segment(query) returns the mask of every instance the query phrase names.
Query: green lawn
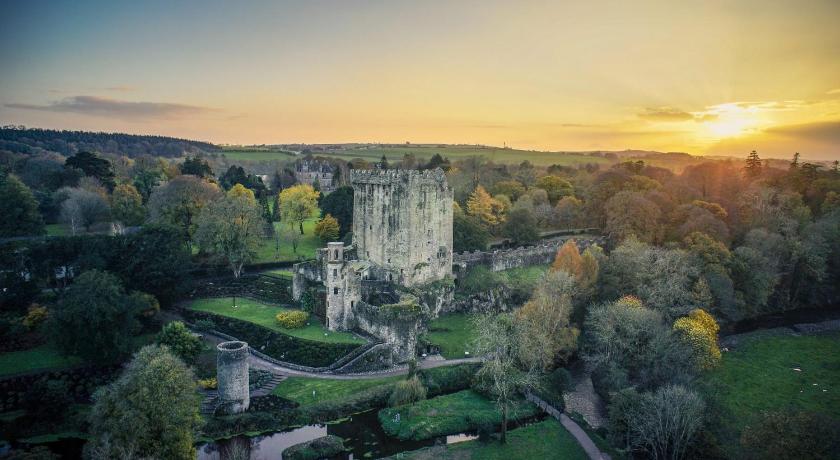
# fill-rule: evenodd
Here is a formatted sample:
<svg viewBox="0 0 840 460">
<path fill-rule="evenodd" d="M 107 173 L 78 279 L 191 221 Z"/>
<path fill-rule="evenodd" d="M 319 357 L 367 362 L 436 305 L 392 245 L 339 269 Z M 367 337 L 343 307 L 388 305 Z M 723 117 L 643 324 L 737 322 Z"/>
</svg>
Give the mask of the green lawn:
<svg viewBox="0 0 840 460">
<path fill-rule="evenodd" d="M 72 367 L 81 364 L 83 360 L 77 357 L 67 357 L 63 356 L 56 350 L 49 345 L 41 345 L 41 346 L 27 350 L 4 353 L 0 354 L 0 375 L 6 375 L 38 370 L 58 370 Z"/>
<path fill-rule="evenodd" d="M 235 148 L 231 149 L 223 149 L 219 154 L 223 154 L 227 159 L 234 160 L 263 161 L 266 160 L 288 160 L 294 158 L 295 155 L 293 153 L 277 149 L 270 149 L 242 148 L 238 149 Z"/>
<path fill-rule="evenodd" d="M 379 419 L 385 432 L 402 440 L 422 440 L 444 435 L 459 433 L 478 429 L 481 424 L 492 424 L 498 427 L 501 423 L 501 415 L 494 403 L 483 396 L 471 390 L 466 390 L 437 397 L 401 407 L 382 409 L 379 413 Z M 537 406 L 522 399 L 511 408 L 510 415 L 511 420 L 528 418 L 539 413 Z M 395 419 L 399 413 L 399 422 Z"/>
<path fill-rule="evenodd" d="M 303 406 L 309 406 L 328 401 L 341 400 L 369 388 L 386 384 L 390 384 L 404 378 L 404 375 L 371 379 L 353 380 L 346 380 L 324 379 L 304 377 L 290 377 L 279 384 L 273 389 L 273 394 L 296 402 Z"/>
<path fill-rule="evenodd" d="M 277 322 L 275 317 L 277 313 L 291 309 L 270 305 L 250 299 L 237 297 L 237 307 L 233 308 L 232 297 L 212 298 L 195 300 L 189 304 L 189 308 L 235 318 L 254 323 L 285 334 L 304 339 L 330 343 L 340 343 L 361 344 L 365 341 L 347 332 L 327 331 L 316 317 L 310 317 L 309 325 L 296 329 L 287 329 L 280 326 Z"/>
<path fill-rule="evenodd" d="M 429 327 L 429 331 L 426 335 L 427 339 L 433 344 L 441 348 L 441 355 L 448 359 L 462 358 L 472 356 L 464 354 L 467 352 L 474 353 L 470 345 L 474 337 L 471 319 L 473 315 L 458 313 L 444 315 L 431 321 Z"/>
<path fill-rule="evenodd" d="M 758 332 L 745 339 L 730 352 L 724 352 L 722 363 L 719 367 L 703 376 L 701 385 L 712 408 L 711 414 L 720 430 L 720 436 L 725 448 L 732 453 L 736 452 L 741 429 L 752 421 L 763 411 L 790 408 L 819 412 L 840 418 L 840 332 L 815 335 L 797 336 Z"/>
<path fill-rule="evenodd" d="M 48 236 L 65 236 L 69 234 L 69 231 L 66 225 L 62 224 L 49 224 L 45 226 L 46 232 Z"/>
<path fill-rule="evenodd" d="M 553 419 L 549 419 L 528 426 L 508 431 L 506 444 L 502 444 L 496 441 L 487 443 L 483 443 L 477 440 L 427 448 L 415 451 L 402 453 L 393 456 L 393 460 L 436 460 L 447 459 L 470 460 L 505 460 L 528 459 L 555 459 L 584 460 L 588 458 L 583 450 L 571 434 L 563 428 L 559 422 Z"/>
<path fill-rule="evenodd" d="M 314 216 L 303 222 L 304 235 L 300 238 L 296 252 L 288 239 L 283 236 L 284 229 L 278 221 L 274 223 L 276 235 L 279 235 L 279 241 L 277 236 L 270 238 L 264 238 L 258 247 L 256 256 L 255 263 L 280 262 L 313 259 L 317 249 L 326 246 L 314 233 L 314 227 L 319 218 Z"/>
</svg>

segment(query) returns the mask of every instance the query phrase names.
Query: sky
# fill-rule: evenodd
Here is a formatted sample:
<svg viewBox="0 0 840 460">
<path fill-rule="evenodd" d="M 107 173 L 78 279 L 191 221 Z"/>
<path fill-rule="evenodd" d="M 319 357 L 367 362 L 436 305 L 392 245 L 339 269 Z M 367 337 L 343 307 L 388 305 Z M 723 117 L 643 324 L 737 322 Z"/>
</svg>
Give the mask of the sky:
<svg viewBox="0 0 840 460">
<path fill-rule="evenodd" d="M 158 134 L 232 144 L 373 142 L 452 143 L 499 145 L 551 151 L 639 149 L 742 156 L 754 148 L 764 157 L 787 158 L 800 151 L 804 159 L 840 159 L 840 0 L 650 1 L 353 1 L 86 1 L 0 0 L 0 123 L 47 128 Z"/>
</svg>

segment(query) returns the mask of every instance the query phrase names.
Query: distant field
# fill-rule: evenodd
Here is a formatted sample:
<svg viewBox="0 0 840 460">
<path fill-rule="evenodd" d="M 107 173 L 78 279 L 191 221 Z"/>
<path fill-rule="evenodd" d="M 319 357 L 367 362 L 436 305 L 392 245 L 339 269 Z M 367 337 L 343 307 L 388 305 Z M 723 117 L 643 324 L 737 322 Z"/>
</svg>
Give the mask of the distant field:
<svg viewBox="0 0 840 460">
<path fill-rule="evenodd" d="M 275 160 L 286 160 L 295 157 L 295 154 L 291 152 L 279 150 L 253 150 L 249 149 L 245 150 L 240 150 L 234 149 L 228 150 L 224 149 L 217 154 L 222 155 L 231 160 L 247 160 L 252 161 Z"/>
<path fill-rule="evenodd" d="M 0 354 L 0 375 L 5 375 L 38 370 L 58 370 L 72 367 L 82 363 L 82 359 L 75 357 L 66 357 L 60 354 L 56 349 L 49 345 L 43 345 L 38 347 L 21 351 L 9 352 Z"/>
<path fill-rule="evenodd" d="M 548 166 L 553 164 L 566 165 L 573 165 L 590 163 L 597 164 L 606 164 L 612 161 L 602 157 L 560 152 L 543 152 L 489 147 L 467 146 L 460 147 L 456 146 L 434 147 L 406 146 L 408 147 L 381 147 L 350 149 L 317 154 L 347 159 L 360 158 L 371 160 L 378 160 L 384 155 L 390 161 L 400 161 L 405 154 L 413 154 L 419 159 L 427 160 L 435 154 L 439 154 L 453 161 L 474 156 L 480 156 L 498 163 L 518 163 L 527 160 L 536 165 Z"/>
</svg>

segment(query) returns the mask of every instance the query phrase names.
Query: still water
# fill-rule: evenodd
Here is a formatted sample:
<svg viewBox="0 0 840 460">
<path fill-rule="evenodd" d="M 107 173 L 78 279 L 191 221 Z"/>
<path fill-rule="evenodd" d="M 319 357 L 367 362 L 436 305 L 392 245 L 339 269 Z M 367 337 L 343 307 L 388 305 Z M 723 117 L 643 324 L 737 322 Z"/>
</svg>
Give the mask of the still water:
<svg viewBox="0 0 840 460">
<path fill-rule="evenodd" d="M 379 458 L 438 444 L 449 444 L 474 439 L 478 436 L 465 433 L 456 435 L 446 436 L 424 441 L 401 441 L 387 436 L 382 429 L 377 418 L 377 409 L 353 415 L 346 420 L 335 423 L 310 425 L 287 431 L 249 438 L 239 437 L 199 446 L 198 460 L 273 460 L 280 459 L 282 451 L 291 446 L 330 434 L 344 438 L 345 444 L 352 451 L 338 458 L 347 459 Z"/>
</svg>

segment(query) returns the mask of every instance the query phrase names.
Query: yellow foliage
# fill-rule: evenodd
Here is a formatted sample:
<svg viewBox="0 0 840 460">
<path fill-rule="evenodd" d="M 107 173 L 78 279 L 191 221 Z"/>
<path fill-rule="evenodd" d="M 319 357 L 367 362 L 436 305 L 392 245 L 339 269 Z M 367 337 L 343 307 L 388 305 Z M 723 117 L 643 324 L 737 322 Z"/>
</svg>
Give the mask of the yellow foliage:
<svg viewBox="0 0 840 460">
<path fill-rule="evenodd" d="M 643 308 L 644 305 L 641 299 L 634 295 L 623 295 L 615 304 L 628 307 L 639 308 Z"/>
<path fill-rule="evenodd" d="M 256 200 L 254 192 L 241 184 L 237 183 L 226 193 L 230 197 L 243 197 L 252 204 L 256 204 Z"/>
<path fill-rule="evenodd" d="M 334 218 L 331 214 L 327 214 L 324 218 L 317 222 L 314 229 L 315 234 L 324 242 L 335 241 L 339 235 L 339 224 L 336 218 Z"/>
<path fill-rule="evenodd" d="M 679 318 L 674 322 L 673 329 L 681 334 L 681 336 L 693 349 L 698 366 L 702 369 L 709 369 L 715 367 L 721 358 L 721 352 L 719 347 L 717 334 L 720 329 L 714 318 L 702 309 L 695 309 L 690 312 L 688 316 Z"/>
<path fill-rule="evenodd" d="M 37 304 L 32 304 L 28 309 L 27 315 L 24 318 L 22 322 L 24 326 L 31 330 L 35 328 L 46 320 L 48 316 L 48 311 L 46 307 L 41 306 Z"/>
<path fill-rule="evenodd" d="M 282 311 L 276 315 L 276 319 L 282 328 L 283 327 L 289 329 L 299 328 L 304 326 L 309 317 L 309 313 L 298 310 Z"/>
<path fill-rule="evenodd" d="M 570 239 L 563 244 L 558 251 L 551 267 L 552 270 L 560 270 L 565 271 L 577 279 L 580 279 L 583 273 L 583 261 L 579 252 L 579 250 L 574 240 Z"/>
<path fill-rule="evenodd" d="M 583 287 L 593 286 L 597 282 L 599 271 L 599 264 L 597 259 L 589 247 L 582 253 L 582 266 L 581 275 L 578 279 L 579 284 Z"/>
<path fill-rule="evenodd" d="M 474 216 L 478 217 L 481 221 L 490 226 L 496 225 L 504 221 L 500 217 L 499 213 L 503 211 L 503 204 L 491 196 L 483 187 L 479 185 L 468 199 L 466 205 L 468 214 Z"/>
<path fill-rule="evenodd" d="M 216 389 L 218 384 L 217 385 L 217 380 L 214 376 L 210 378 L 204 379 L 199 379 L 197 382 L 200 387 L 204 389 Z"/>
</svg>

